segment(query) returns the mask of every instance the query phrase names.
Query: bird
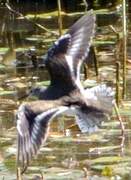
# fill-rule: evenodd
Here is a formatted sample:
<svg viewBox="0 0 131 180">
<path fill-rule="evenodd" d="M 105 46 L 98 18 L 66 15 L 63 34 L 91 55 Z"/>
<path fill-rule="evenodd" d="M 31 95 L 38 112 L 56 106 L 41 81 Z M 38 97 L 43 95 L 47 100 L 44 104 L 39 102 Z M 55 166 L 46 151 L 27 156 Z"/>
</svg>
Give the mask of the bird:
<svg viewBox="0 0 131 180">
<path fill-rule="evenodd" d="M 83 133 L 95 131 L 101 124 L 101 122 L 108 119 L 107 117 L 112 111 L 112 106 L 114 97 L 112 89 L 103 85 L 99 85 L 93 88 L 89 89 L 84 89 L 81 83 L 80 78 L 80 72 L 82 64 L 84 60 L 88 55 L 91 44 L 92 39 L 95 33 L 95 16 L 93 10 L 90 10 L 72 25 L 67 32 L 58 39 L 47 52 L 45 60 L 45 65 L 49 73 L 50 77 L 50 85 L 46 88 L 38 88 L 34 89 L 35 93 L 43 95 L 34 101 L 29 102 L 25 102 L 20 105 L 16 114 L 17 123 L 18 139 L 18 150 L 17 161 L 20 162 L 23 169 L 22 173 L 24 173 L 33 157 L 37 155 L 41 145 L 46 142 L 49 133 L 50 125 L 51 121 L 56 117 L 63 113 L 72 112 L 76 117 L 76 122 Z"/>
<path fill-rule="evenodd" d="M 103 110 L 105 113 L 110 114 L 112 113 L 112 107 L 113 107 L 115 102 L 114 98 L 115 92 L 111 89 L 113 88 L 109 87 L 105 84 L 101 84 L 94 87 L 90 88 L 88 88 L 84 89 L 84 94 L 87 101 L 88 99 L 88 102 L 91 98 L 92 104 L 92 105 L 98 108 L 99 109 Z M 30 90 L 28 94 L 29 99 L 30 97 L 35 97 L 40 100 L 44 100 L 44 93 L 47 88 L 45 86 L 41 86 L 39 87 L 35 87 Z M 80 123 L 80 118 L 77 117 L 79 116 L 75 116 L 75 113 L 71 112 L 71 113 L 67 112 L 69 111 L 65 112 L 65 115 L 74 115 L 76 120 L 77 124 L 83 133 L 90 132 L 88 133 L 95 131 L 95 127 L 97 129 L 96 125 L 93 130 L 92 126 L 91 125 L 91 129 L 89 126 L 88 130 L 86 125 L 84 125 L 83 119 Z M 102 119 L 101 120 L 102 122 Z"/>
</svg>

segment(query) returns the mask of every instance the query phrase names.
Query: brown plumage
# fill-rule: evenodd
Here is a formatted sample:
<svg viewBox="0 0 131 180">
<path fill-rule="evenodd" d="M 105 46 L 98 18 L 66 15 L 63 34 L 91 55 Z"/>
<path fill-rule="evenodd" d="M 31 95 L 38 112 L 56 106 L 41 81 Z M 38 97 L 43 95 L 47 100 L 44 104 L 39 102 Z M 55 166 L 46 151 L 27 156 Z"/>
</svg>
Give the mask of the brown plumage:
<svg viewBox="0 0 131 180">
<path fill-rule="evenodd" d="M 89 11 L 89 12 L 77 21 L 69 30 L 64 36 L 60 37 L 48 51 L 47 56 L 45 63 L 50 75 L 51 79 L 51 83 L 47 89 L 42 89 L 35 91 L 41 94 L 41 100 L 36 101 L 22 104 L 19 108 L 17 114 L 18 143 L 18 161 L 20 161 L 23 167 L 24 171 L 28 165 L 30 161 L 37 153 L 39 149 L 41 144 L 46 141 L 49 130 L 49 126 L 53 118 L 64 112 L 73 111 L 71 112 L 77 115 L 76 122 L 82 132 L 90 132 L 96 129 L 97 126 L 100 126 L 101 122 L 106 119 L 105 113 L 107 113 L 108 107 L 111 112 L 113 97 L 112 90 L 104 86 L 99 86 L 94 89 L 90 90 L 84 90 L 84 89 L 80 82 L 80 69 L 85 57 L 88 55 L 91 40 L 94 34 L 95 22 L 95 17 L 93 11 Z M 105 103 L 108 102 L 109 106 L 102 107 L 102 103 Z"/>
</svg>

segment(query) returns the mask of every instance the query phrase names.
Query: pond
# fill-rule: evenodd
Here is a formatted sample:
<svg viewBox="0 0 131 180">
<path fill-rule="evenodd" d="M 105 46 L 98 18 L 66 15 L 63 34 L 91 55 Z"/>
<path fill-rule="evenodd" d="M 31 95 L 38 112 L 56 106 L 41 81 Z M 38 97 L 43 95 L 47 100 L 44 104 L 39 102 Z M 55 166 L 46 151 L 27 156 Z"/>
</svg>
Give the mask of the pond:
<svg viewBox="0 0 131 180">
<path fill-rule="evenodd" d="M 122 139 L 120 125 L 115 115 L 112 116 L 110 122 L 103 124 L 103 127 L 96 133 L 88 135 L 84 134 L 81 134 L 74 122 L 74 118 L 70 117 L 60 117 L 52 123 L 49 137 L 45 145 L 41 147 L 38 157 L 31 163 L 25 176 L 29 179 L 35 179 L 35 176 L 39 176 L 43 175 L 44 178 L 49 179 L 83 179 L 86 177 L 90 177 L 99 179 L 103 179 L 103 175 L 106 177 L 113 177 L 116 179 L 123 179 L 130 178 L 131 155 L 130 146 L 131 146 L 130 141 L 131 136 L 130 123 L 130 109 L 127 109 L 123 112 L 121 112 L 124 123 L 126 128 L 125 131 L 125 138 L 124 147 L 121 147 L 121 143 Z M 14 115 L 11 110 L 6 110 L 5 112 L 1 112 L 1 120 L 0 125 L 1 129 L 0 138 L 0 176 L 11 180 L 15 179 L 16 167 L 16 147 L 17 147 L 15 122 L 14 119 Z"/>
<path fill-rule="evenodd" d="M 114 110 L 109 122 L 103 123 L 102 127 L 96 133 L 90 134 L 82 134 L 75 123 L 74 117 L 70 116 L 64 116 L 59 117 L 52 122 L 49 136 L 47 141 L 41 148 L 37 157 L 31 163 L 27 171 L 23 176 L 23 179 L 31 179 L 35 180 L 38 179 L 55 180 L 59 179 L 63 180 L 72 179 L 72 180 L 76 179 L 104 180 L 108 179 L 115 180 L 131 179 L 131 110 L 130 112 L 131 106 L 131 86 L 130 82 L 131 78 L 130 69 L 130 64 L 129 64 L 127 73 L 127 100 L 121 102 L 119 111 L 123 122 L 125 126 L 125 132 L 123 136 L 121 127 L 116 114 Z M 28 42 L 28 46 L 25 45 L 11 51 L 5 61 L 6 66 L 1 63 L 0 68 L 0 180 L 16 180 L 16 174 L 17 134 L 15 115 L 20 103 L 27 100 L 24 96 L 31 86 L 48 85 L 49 81 L 48 73 L 44 66 L 35 68 L 29 63 L 15 67 L 10 58 L 13 51 L 19 52 L 23 52 L 22 48 L 27 49 L 32 48 L 43 36 L 32 35 L 27 36 L 25 42 Z M 108 28 L 104 28 L 104 30 L 98 30 L 98 34 L 96 36 L 96 47 L 98 48 L 97 55 L 99 62 L 99 77 L 95 76 L 94 68 L 93 64 L 88 70 L 88 80 L 85 81 L 85 86 L 93 86 L 100 83 L 106 83 L 110 85 L 115 89 L 115 58 L 113 50 L 115 42 L 114 40 L 112 44 L 111 38 L 115 38 L 109 30 L 108 32 Z M 45 51 L 56 38 L 45 33 L 42 48 L 37 47 L 38 54 L 43 55 Z M 102 42 L 98 44 L 98 42 L 102 37 Z M 108 44 L 103 42 L 108 39 Z M 2 48 L 1 54 L 5 53 Z M 82 74 L 82 80 L 84 75 Z M 5 50 L 7 53 L 8 49 Z"/>
</svg>

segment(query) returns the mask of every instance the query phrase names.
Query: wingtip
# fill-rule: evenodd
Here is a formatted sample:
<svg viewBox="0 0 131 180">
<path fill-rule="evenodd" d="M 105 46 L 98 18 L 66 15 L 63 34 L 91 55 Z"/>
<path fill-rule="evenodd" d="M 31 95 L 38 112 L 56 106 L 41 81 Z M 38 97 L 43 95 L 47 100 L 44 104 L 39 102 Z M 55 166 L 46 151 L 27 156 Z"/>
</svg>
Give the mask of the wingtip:
<svg viewBox="0 0 131 180">
<path fill-rule="evenodd" d="M 90 15 L 94 15 L 94 11 L 95 10 L 91 9 L 89 11 L 88 10 L 86 14 Z"/>
<path fill-rule="evenodd" d="M 95 22 L 96 20 L 96 15 L 93 9 L 90 10 L 85 13 L 86 16 L 92 16 Z"/>
<path fill-rule="evenodd" d="M 93 30 L 93 34 L 92 39 L 93 39 L 95 35 L 96 23 L 96 15 L 93 9 L 92 8 L 89 12 L 88 10 L 89 15 L 91 15 L 94 23 Z M 91 41 L 92 41 L 92 40 L 91 39 Z"/>
</svg>

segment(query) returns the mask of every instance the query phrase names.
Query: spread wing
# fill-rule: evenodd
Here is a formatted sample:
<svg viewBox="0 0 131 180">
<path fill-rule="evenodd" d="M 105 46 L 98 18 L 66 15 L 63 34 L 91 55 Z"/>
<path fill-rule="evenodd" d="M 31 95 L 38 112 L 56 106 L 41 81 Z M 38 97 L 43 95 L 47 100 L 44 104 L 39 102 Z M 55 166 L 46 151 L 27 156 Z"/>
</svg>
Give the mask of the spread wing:
<svg viewBox="0 0 131 180">
<path fill-rule="evenodd" d="M 95 24 L 95 16 L 93 12 L 94 11 L 89 11 L 89 12 L 78 20 L 69 30 L 66 34 L 60 37 L 48 51 L 46 61 L 45 63 L 47 67 L 51 77 L 51 82 L 55 84 L 59 82 L 59 84 L 66 83 L 67 83 L 71 86 L 72 85 L 74 85 L 75 81 L 79 78 L 80 72 L 80 68 L 83 61 L 88 55 L 89 50 L 92 38 L 94 34 Z"/>
<path fill-rule="evenodd" d="M 114 100 L 114 92 L 111 88 L 106 86 L 107 85 L 100 85 L 87 90 L 86 88 L 85 93 L 84 92 L 88 105 L 88 109 L 84 110 L 84 111 L 81 109 L 77 112 L 76 121 L 81 131 L 85 133 L 86 132 L 91 132 L 96 131 L 101 124 L 101 122 L 108 120 L 109 115 L 112 113 L 113 104 Z"/>
<path fill-rule="evenodd" d="M 20 161 L 22 164 L 24 169 L 27 167 L 30 161 L 34 155 L 36 155 L 42 143 L 46 141 L 49 130 L 49 127 L 51 120 L 59 114 L 63 112 L 67 112 L 72 107 L 76 108 L 75 112 L 77 116 L 76 121 L 79 127 L 82 132 L 91 132 L 96 130 L 100 125 L 102 121 L 106 120 L 107 114 L 111 113 L 113 104 L 114 96 L 114 94 L 111 88 L 109 88 L 104 85 L 100 85 L 100 86 L 85 90 L 85 96 L 87 100 L 87 104 L 83 101 L 77 100 L 77 96 L 75 96 L 72 102 L 70 97 L 66 97 L 70 104 L 62 106 L 60 101 L 44 101 L 42 100 L 31 102 L 27 104 L 23 104 L 19 107 L 17 115 L 18 142 L 18 162 Z"/>
<path fill-rule="evenodd" d="M 62 106 L 55 108 L 56 107 L 45 108 L 46 104 L 45 102 L 39 101 L 34 101 L 36 102 L 31 102 L 29 105 L 25 104 L 23 104 L 19 107 L 17 115 L 17 120 L 18 140 L 18 163 L 21 162 L 21 164 L 23 167 L 23 169 L 27 168 L 28 165 L 33 156 L 36 155 L 42 143 L 46 141 L 48 135 L 49 129 L 49 125 L 51 120 L 59 114 L 67 110 L 69 108 Z M 41 107 L 41 108 L 38 109 L 37 102 L 40 103 Z"/>
</svg>

